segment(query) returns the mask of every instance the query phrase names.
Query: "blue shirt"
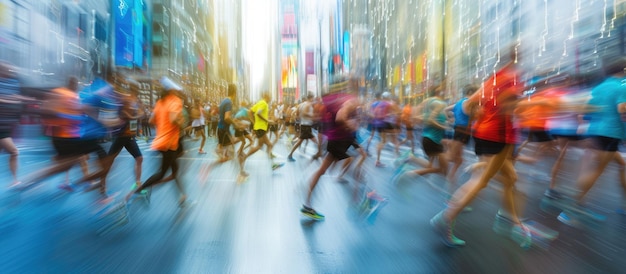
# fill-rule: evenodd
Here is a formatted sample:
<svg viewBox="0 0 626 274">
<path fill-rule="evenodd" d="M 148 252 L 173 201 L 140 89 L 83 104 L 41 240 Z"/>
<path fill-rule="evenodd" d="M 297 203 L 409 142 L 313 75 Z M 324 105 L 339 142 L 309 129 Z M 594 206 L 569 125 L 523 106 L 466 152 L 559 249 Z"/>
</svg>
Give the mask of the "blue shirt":
<svg viewBox="0 0 626 274">
<path fill-rule="evenodd" d="M 589 122 L 588 135 L 593 136 L 599 136 L 622 139 L 624 135 L 624 126 L 617 108 L 619 104 L 626 102 L 626 86 L 622 84 L 622 80 L 614 77 L 609 77 L 603 82 L 591 90 L 591 98 L 587 105 L 592 107 L 593 112 L 589 114 Z"/>
<path fill-rule="evenodd" d="M 466 97 L 467 98 L 463 98 L 456 103 L 453 109 L 453 112 L 455 120 L 455 126 L 459 126 L 464 127 L 468 126 L 469 120 L 469 116 L 464 113 L 462 105 L 468 98 Z"/>
<path fill-rule="evenodd" d="M 97 109 L 98 113 L 97 112 L 98 119 L 105 120 L 119 118 L 119 111 L 122 106 L 122 102 L 121 99 L 109 85 L 91 93 L 85 92 L 81 94 L 83 104 L 93 108 Z M 96 139 L 105 137 L 107 132 L 110 131 L 106 127 L 97 120 L 91 117 L 86 117 L 81 128 L 81 138 L 88 139 Z M 123 128 L 110 129 L 113 133 L 117 133 Z"/>
<path fill-rule="evenodd" d="M 225 121 L 225 113 L 229 111 L 232 111 L 232 102 L 230 98 L 226 98 L 220 103 L 219 108 L 219 114 L 218 129 L 224 129 L 228 128 L 229 124 Z"/>
</svg>

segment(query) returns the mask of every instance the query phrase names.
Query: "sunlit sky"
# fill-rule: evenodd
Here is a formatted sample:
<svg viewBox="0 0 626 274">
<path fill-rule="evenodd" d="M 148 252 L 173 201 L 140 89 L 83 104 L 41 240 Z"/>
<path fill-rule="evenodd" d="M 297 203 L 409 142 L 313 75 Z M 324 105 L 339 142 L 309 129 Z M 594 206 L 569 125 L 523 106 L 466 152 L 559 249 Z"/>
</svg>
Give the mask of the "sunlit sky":
<svg viewBox="0 0 626 274">
<path fill-rule="evenodd" d="M 252 98 L 259 98 L 258 94 L 264 89 L 268 89 L 270 73 L 269 68 L 270 56 L 269 47 L 271 31 L 277 22 L 275 22 L 276 16 L 275 17 L 277 7 L 276 0 L 266 0 L 262 1 L 254 0 L 244 0 L 243 8 L 244 32 L 244 43 L 245 57 L 250 67 L 250 94 Z"/>
</svg>

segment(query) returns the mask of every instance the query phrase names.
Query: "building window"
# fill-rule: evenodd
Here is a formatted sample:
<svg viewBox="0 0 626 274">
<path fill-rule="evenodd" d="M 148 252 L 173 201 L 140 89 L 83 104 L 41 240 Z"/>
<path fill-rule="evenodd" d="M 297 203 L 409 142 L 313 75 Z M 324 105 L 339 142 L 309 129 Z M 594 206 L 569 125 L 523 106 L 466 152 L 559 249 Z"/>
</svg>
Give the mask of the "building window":
<svg viewBox="0 0 626 274">
<path fill-rule="evenodd" d="M 23 6 L 14 2 L 14 27 L 13 32 L 14 30 L 15 35 L 23 39 L 28 40 L 29 36 L 29 14 L 27 9 Z"/>
</svg>

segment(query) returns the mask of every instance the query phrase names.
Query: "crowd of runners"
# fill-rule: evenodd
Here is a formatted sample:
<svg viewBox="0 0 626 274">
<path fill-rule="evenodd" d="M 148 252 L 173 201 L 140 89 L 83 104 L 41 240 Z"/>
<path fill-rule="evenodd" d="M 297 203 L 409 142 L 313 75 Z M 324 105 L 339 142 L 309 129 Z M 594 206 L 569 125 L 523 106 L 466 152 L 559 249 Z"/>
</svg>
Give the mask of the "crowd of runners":
<svg viewBox="0 0 626 274">
<path fill-rule="evenodd" d="M 525 247 L 531 246 L 536 238 L 535 227 L 520 216 L 516 184 L 518 177 L 515 163 L 536 164 L 546 152 L 558 153 L 550 175 L 550 183 L 544 194 L 544 202 L 559 209 L 558 220 L 573 227 L 592 222 L 602 222 L 607 218 L 585 206 L 585 197 L 606 167 L 613 162 L 619 167 L 619 180 L 624 190 L 623 202 L 615 206 L 617 214 L 626 214 L 626 165 L 619 151 L 624 134 L 623 115 L 626 111 L 625 59 L 616 59 L 604 64 L 604 77 L 589 77 L 581 75 L 554 75 L 531 81 L 517 64 L 517 55 L 482 83 L 464 86 L 461 90 L 451 91 L 443 86 L 427 88 L 423 101 L 402 101 L 389 91 L 376 92 L 364 97 L 349 78 L 336 77 L 320 97 L 305 93 L 301 101 L 290 105 L 277 102 L 268 91 L 262 92 L 258 101 L 249 103 L 249 98 L 237 98 L 237 86 L 228 85 L 227 96 L 217 105 L 207 106 L 206 102 L 187 96 L 182 87 L 165 76 L 154 84 L 162 93 L 153 107 L 145 106 L 138 96 L 139 82 L 112 72 L 107 79 L 93 82 L 90 86 L 80 87 L 77 78 L 70 78 L 65 86 L 54 89 L 47 93 L 39 113 L 57 155 L 46 169 L 18 178 L 18 151 L 11 138 L 11 130 L 19 121 L 19 106 L 34 99 L 19 95 L 19 82 L 6 64 L 0 65 L 0 147 L 10 155 L 8 169 L 12 176 L 9 191 L 20 192 L 40 184 L 53 175 L 65 172 L 78 165 L 82 167 L 83 176 L 75 180 L 69 178 L 58 186 L 61 190 L 71 192 L 97 190 L 100 194 L 97 201 L 107 214 L 123 212 L 116 225 L 128 223 L 128 206 L 138 199 L 148 203 L 155 186 L 173 181 L 178 191 L 178 206 L 183 209 L 190 205 L 189 195 L 179 173 L 179 159 L 184 152 L 182 139 L 189 136 L 200 142 L 198 155 L 208 154 L 204 147 L 208 138 L 216 138 L 215 161 L 204 165 L 197 179 L 203 183 L 211 182 L 216 167 L 230 161 L 238 167 L 236 182 L 244 184 L 252 171 L 246 168 L 247 160 L 262 149 L 273 169 L 291 168 L 296 159 L 293 153 L 305 154 L 310 141 L 316 149 L 309 151 L 311 163 L 318 165 L 313 174 L 308 174 L 306 193 L 300 212 L 308 218 L 321 221 L 325 217 L 313 207 L 312 196 L 322 176 L 333 166 L 339 167 L 338 182 L 354 182 L 353 202 L 370 209 L 387 202 L 366 179 L 364 165 L 366 157 L 374 158 L 373 168 L 385 168 L 392 164 L 396 171 L 390 181 L 395 182 L 401 177 L 440 174 L 438 183 L 446 194 L 445 207 L 429 221 L 447 246 L 463 246 L 466 242 L 454 235 L 454 224 L 460 213 L 470 211 L 472 201 L 491 181 L 501 183 L 502 205 L 495 217 L 499 233 L 505 233 Z M 133 182 L 122 195 L 111 194 L 105 179 L 123 148 L 135 159 Z M 574 193 L 563 192 L 559 176 L 565 154 L 572 147 L 584 149 Z M 157 172 L 143 179 L 143 154 L 137 143 L 153 127 L 156 135 L 146 140 L 161 155 Z M 281 139 L 290 151 L 283 162 L 272 150 Z M 397 159 L 392 163 L 382 160 L 381 153 L 389 148 Z M 466 150 L 473 150 L 478 160 L 469 164 L 464 162 Z M 98 158 L 95 169 L 86 165 L 91 154 Z M 114 136 L 107 150 L 101 140 L 107 136 Z M 463 172 L 470 173 L 469 181 L 458 180 Z"/>
</svg>

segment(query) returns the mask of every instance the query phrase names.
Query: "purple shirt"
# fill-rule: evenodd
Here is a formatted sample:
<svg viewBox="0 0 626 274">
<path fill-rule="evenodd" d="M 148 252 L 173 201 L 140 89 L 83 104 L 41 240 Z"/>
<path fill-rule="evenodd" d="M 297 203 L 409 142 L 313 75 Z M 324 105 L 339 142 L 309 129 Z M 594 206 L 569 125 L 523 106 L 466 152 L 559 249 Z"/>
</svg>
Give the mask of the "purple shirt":
<svg viewBox="0 0 626 274">
<path fill-rule="evenodd" d="M 323 96 L 322 100 L 326 108 L 326 110 L 330 115 L 331 119 L 328 123 L 328 129 L 326 133 L 327 137 L 329 141 L 346 140 L 353 140 L 354 136 L 352 131 L 347 129 L 344 125 L 337 125 L 336 121 L 336 116 L 338 111 L 340 110 L 344 103 L 351 99 L 355 99 L 354 95 L 348 94 L 338 93 L 330 94 Z"/>
</svg>

